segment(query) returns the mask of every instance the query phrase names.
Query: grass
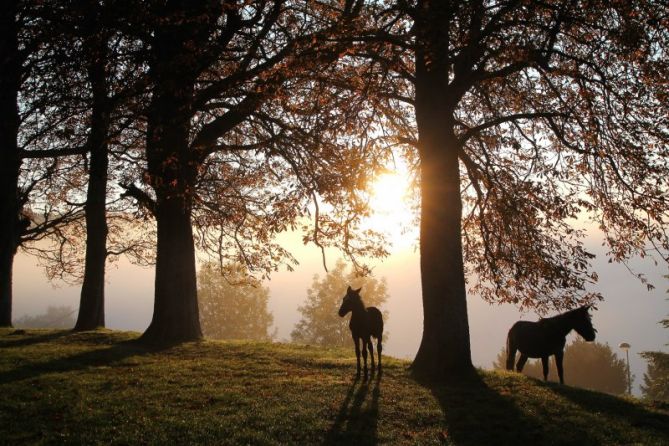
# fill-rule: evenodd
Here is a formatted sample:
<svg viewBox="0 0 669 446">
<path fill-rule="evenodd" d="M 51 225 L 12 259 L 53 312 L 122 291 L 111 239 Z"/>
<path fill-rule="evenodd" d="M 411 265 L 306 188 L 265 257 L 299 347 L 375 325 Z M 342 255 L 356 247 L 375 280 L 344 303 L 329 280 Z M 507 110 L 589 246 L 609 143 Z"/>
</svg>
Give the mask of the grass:
<svg viewBox="0 0 669 446">
<path fill-rule="evenodd" d="M 0 330 L 0 444 L 340 444 L 344 445 L 403 444 L 500 445 L 508 444 L 565 445 L 669 445 L 669 406 L 616 397 L 538 381 L 513 373 L 479 371 L 480 381 L 467 385 L 421 385 L 409 376 L 406 362 L 387 358 L 383 375 L 366 381 L 354 379 L 354 357 L 351 349 L 331 349 L 285 344 L 205 341 L 158 349 L 145 348 L 136 343 L 137 333 L 99 331 L 74 334 L 66 331 Z"/>
</svg>

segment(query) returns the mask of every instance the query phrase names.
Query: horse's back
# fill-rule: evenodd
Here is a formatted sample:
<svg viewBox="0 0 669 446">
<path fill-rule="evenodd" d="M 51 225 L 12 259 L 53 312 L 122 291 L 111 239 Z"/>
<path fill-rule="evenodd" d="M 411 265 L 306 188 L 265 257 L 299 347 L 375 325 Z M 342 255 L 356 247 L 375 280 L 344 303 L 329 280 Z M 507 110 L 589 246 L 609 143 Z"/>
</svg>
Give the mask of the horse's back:
<svg viewBox="0 0 669 446">
<path fill-rule="evenodd" d="M 513 345 L 522 353 L 530 357 L 535 358 L 553 354 L 564 347 L 564 337 L 554 334 L 543 320 L 537 322 L 527 321 L 519 321 L 514 324 L 508 332 L 507 343 Z"/>
<path fill-rule="evenodd" d="M 383 331 L 383 319 L 381 311 L 375 307 L 366 307 L 367 317 L 370 334 L 375 338 L 380 339 L 382 335 Z"/>
</svg>

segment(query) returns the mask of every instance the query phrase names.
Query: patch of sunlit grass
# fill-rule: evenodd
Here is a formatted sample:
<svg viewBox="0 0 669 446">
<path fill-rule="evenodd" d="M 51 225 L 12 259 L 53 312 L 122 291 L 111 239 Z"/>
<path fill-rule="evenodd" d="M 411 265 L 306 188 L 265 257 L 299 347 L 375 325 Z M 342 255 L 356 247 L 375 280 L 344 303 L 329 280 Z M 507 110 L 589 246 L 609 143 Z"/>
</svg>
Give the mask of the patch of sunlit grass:
<svg viewBox="0 0 669 446">
<path fill-rule="evenodd" d="M 63 331 L 30 331 L 16 335 L 10 330 L 0 330 L 0 443 L 13 444 L 55 443 L 60 444 L 439 444 L 468 445 L 493 444 L 669 444 L 669 414 L 666 407 L 649 406 L 638 401 L 539 382 L 517 374 L 502 372 L 480 372 L 478 381 L 466 384 L 423 385 L 410 378 L 407 362 L 385 357 L 385 373 L 367 381 L 354 379 L 355 361 L 352 349 L 329 349 L 312 346 L 234 341 L 204 341 L 157 349 L 148 349 L 134 342 L 138 334 L 103 331 L 75 334 Z"/>
</svg>

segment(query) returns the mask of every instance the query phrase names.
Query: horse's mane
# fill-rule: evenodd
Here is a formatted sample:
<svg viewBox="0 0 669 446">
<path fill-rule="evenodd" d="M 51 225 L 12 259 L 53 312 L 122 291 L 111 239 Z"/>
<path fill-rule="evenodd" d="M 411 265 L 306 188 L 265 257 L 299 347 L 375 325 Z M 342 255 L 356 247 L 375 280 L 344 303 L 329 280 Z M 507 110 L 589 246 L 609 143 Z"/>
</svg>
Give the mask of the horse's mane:
<svg viewBox="0 0 669 446">
<path fill-rule="evenodd" d="M 548 320 L 559 321 L 564 319 L 568 319 L 575 315 L 584 311 L 589 320 L 592 317 L 588 311 L 586 307 L 580 307 L 575 309 L 569 310 L 554 316 L 545 318 L 541 318 L 540 321 Z"/>
</svg>

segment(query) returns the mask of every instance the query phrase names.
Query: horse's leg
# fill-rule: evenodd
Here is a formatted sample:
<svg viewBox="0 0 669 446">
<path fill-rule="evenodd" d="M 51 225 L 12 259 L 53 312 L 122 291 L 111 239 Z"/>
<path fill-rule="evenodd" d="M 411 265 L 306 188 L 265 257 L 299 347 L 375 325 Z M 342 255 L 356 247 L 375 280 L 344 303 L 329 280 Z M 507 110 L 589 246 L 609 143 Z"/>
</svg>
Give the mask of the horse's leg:
<svg viewBox="0 0 669 446">
<path fill-rule="evenodd" d="M 555 360 L 559 378 L 560 384 L 564 384 L 563 371 L 563 358 L 564 352 L 561 350 L 555 354 Z"/>
<path fill-rule="evenodd" d="M 378 363 L 378 367 L 379 373 L 381 373 L 382 367 L 382 362 L 381 358 L 382 352 L 382 339 L 380 336 L 377 340 L 377 345 Z"/>
<path fill-rule="evenodd" d="M 359 340 L 360 339 L 355 336 L 353 336 L 354 346 L 355 344 L 355 349 L 357 364 L 357 374 L 359 377 L 361 372 L 360 355 L 360 351 Z"/>
<path fill-rule="evenodd" d="M 368 349 L 370 354 L 371 364 L 371 370 L 373 374 L 375 371 L 375 364 L 374 351 L 373 344 L 370 337 L 366 342 L 368 343 Z"/>
<path fill-rule="evenodd" d="M 516 365 L 516 368 L 517 372 L 521 373 L 526 362 L 527 362 L 528 358 L 528 356 L 527 356 L 521 352 L 519 359 Z"/>
<path fill-rule="evenodd" d="M 367 347 L 367 342 L 363 337 L 362 342 L 362 351 L 364 371 L 364 374 L 365 380 L 368 376 L 367 357 L 368 356 Z"/>
<path fill-rule="evenodd" d="M 517 351 L 516 347 L 512 341 L 511 340 L 509 335 L 507 338 L 507 354 L 506 369 L 509 370 L 513 370 L 514 366 L 516 351 Z"/>
<path fill-rule="evenodd" d="M 541 357 L 543 373 L 544 381 L 547 381 L 548 371 L 548 366 L 549 362 L 548 361 L 549 357 L 548 356 L 544 356 L 542 357 Z"/>
</svg>

